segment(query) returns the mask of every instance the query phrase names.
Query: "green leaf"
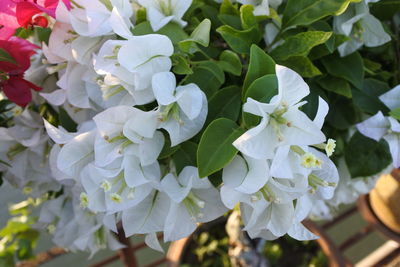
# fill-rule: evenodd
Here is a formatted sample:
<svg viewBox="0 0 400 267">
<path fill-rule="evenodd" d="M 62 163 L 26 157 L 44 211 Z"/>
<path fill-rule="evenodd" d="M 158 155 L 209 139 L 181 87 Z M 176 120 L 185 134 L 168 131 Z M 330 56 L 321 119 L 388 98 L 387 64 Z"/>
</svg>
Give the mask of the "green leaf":
<svg viewBox="0 0 400 267">
<path fill-rule="evenodd" d="M 352 93 L 351 88 L 349 84 L 346 80 L 340 78 L 327 75 L 317 80 L 318 84 L 324 89 L 346 97 L 348 98 L 352 98 Z"/>
<path fill-rule="evenodd" d="M 398 120 L 400 120 L 400 108 L 396 108 L 396 109 L 390 111 L 389 114 L 390 116 Z"/>
<path fill-rule="evenodd" d="M 286 60 L 279 62 L 279 63 L 288 67 L 300 74 L 302 77 L 309 78 L 317 76 L 322 74 L 320 70 L 315 66 L 309 58 L 301 56 L 293 56 L 295 57 L 291 57 Z"/>
<path fill-rule="evenodd" d="M 216 119 L 221 118 L 226 118 L 235 121 L 237 120 L 240 112 L 241 105 L 240 88 L 237 86 L 229 86 L 218 91 L 214 96 L 210 98 L 208 106 L 209 107 L 206 125 L 210 122 Z"/>
<path fill-rule="evenodd" d="M 359 53 L 356 52 L 352 54 L 345 57 L 340 57 L 337 55 L 333 55 L 322 58 L 321 61 L 324 66 L 331 75 L 342 78 L 348 81 L 358 88 L 362 88 L 363 84 L 364 74 L 364 67 L 362 58 Z"/>
<path fill-rule="evenodd" d="M 71 132 L 76 132 L 77 128 L 77 124 L 69 115 L 64 109 L 60 107 L 59 110 L 59 121 L 60 125 L 68 131 Z"/>
<path fill-rule="evenodd" d="M 178 54 L 175 54 L 171 57 L 172 61 L 173 69 L 172 69 L 174 73 L 181 75 L 185 75 L 192 74 L 193 72 L 188 61 L 188 59 L 183 56 Z"/>
<path fill-rule="evenodd" d="M 239 9 L 238 11 L 238 6 L 237 4 L 233 4 L 230 0 L 223 0 L 223 1 L 221 4 L 219 13 L 221 14 L 234 15 L 239 16 L 240 14 Z"/>
<path fill-rule="evenodd" d="M 188 36 L 181 26 L 173 22 L 171 22 L 166 25 L 162 28 L 156 32 L 153 31 L 149 22 L 145 21 L 135 26 L 131 31 L 133 35 L 144 35 L 154 33 L 162 34 L 168 36 L 166 37 L 170 38 L 173 44 L 178 44 L 179 42 L 188 38 Z"/>
<path fill-rule="evenodd" d="M 381 111 L 385 113 L 389 111 L 387 107 L 379 100 L 379 96 L 389 90 L 389 88 L 387 84 L 383 82 L 373 79 L 366 79 L 363 84 L 362 90 L 356 89 L 352 89 L 353 100 L 354 104 L 360 108 L 364 112 L 368 113 L 372 115 L 379 111 Z"/>
<path fill-rule="evenodd" d="M 255 80 L 249 87 L 244 98 L 246 102 L 249 97 L 261 102 L 269 103 L 272 97 L 278 93 L 278 84 L 277 80 L 276 75 L 272 74 L 267 74 Z M 247 128 L 251 128 L 259 124 L 261 117 L 248 113 L 242 112 L 242 118 L 244 123 Z"/>
<path fill-rule="evenodd" d="M 350 99 L 337 95 L 336 97 L 332 96 L 329 99 L 329 103 L 330 107 L 335 107 L 330 109 L 326 119 L 330 125 L 337 129 L 343 130 L 347 131 L 349 127 L 353 126 L 357 121 L 357 116 L 354 104 Z"/>
<path fill-rule="evenodd" d="M 13 57 L 5 50 L 2 48 L 0 48 L 0 62 L 6 62 L 11 63 L 17 65 L 17 63 Z"/>
<path fill-rule="evenodd" d="M 293 56 L 307 56 L 311 49 L 316 46 L 324 43 L 332 36 L 332 32 L 314 31 L 309 31 L 307 32 L 303 32 L 287 38 L 283 44 L 276 48 L 270 53 L 272 57 L 278 60 L 285 60 Z"/>
<path fill-rule="evenodd" d="M 273 59 L 268 55 L 260 48 L 256 45 L 252 45 L 250 51 L 250 58 L 248 70 L 246 74 L 243 86 L 242 96 L 244 101 L 247 90 L 251 83 L 257 79 L 267 74 L 275 74 L 275 63 Z"/>
<path fill-rule="evenodd" d="M 245 95 L 245 99 L 249 98 L 250 97 L 258 101 L 266 103 L 269 103 L 272 97 L 278 94 L 278 83 L 277 78 L 275 74 L 267 74 L 255 80 L 249 87 Z"/>
<path fill-rule="evenodd" d="M 383 139 L 379 142 L 372 139 L 366 137 L 357 131 L 352 137 L 349 142 L 345 150 L 345 157 L 346 163 L 350 173 L 353 178 L 360 177 L 365 177 L 373 175 L 378 173 L 391 164 L 392 160 L 389 150 L 388 144 Z"/>
<path fill-rule="evenodd" d="M 283 16 L 282 28 L 286 29 L 293 26 L 308 25 L 327 16 L 332 15 L 338 15 L 345 11 L 348 5 L 352 2 L 358 2 L 361 0 L 288 0 L 286 7 L 284 11 Z"/>
<path fill-rule="evenodd" d="M 48 28 L 36 27 L 35 30 L 37 34 L 38 39 L 40 43 L 44 42 L 44 43 L 48 44 L 49 39 L 51 32 L 52 32 L 50 28 Z"/>
<path fill-rule="evenodd" d="M 211 22 L 209 19 L 204 19 L 195 29 L 190 36 L 190 38 L 184 40 L 179 42 L 179 46 L 182 51 L 189 53 L 194 53 L 199 50 L 198 49 L 197 44 L 206 47 L 209 45 L 210 38 Z"/>
<path fill-rule="evenodd" d="M 218 63 L 211 61 L 204 61 L 204 62 L 199 63 L 197 67 L 206 69 L 213 73 L 215 77 L 217 77 L 218 80 L 222 85 L 225 81 L 225 75 L 222 69 L 218 64 Z"/>
<path fill-rule="evenodd" d="M 181 172 L 184 167 L 189 166 L 196 166 L 197 158 L 197 148 L 198 148 L 197 144 L 196 144 L 192 142 L 188 141 L 181 144 L 180 144 L 179 148 L 175 153 L 173 156 L 173 160 L 175 164 L 178 175 Z"/>
<path fill-rule="evenodd" d="M 253 13 L 254 9 L 254 6 L 252 5 L 246 4 L 248 5 L 242 5 L 240 8 L 240 12 L 241 24 L 243 29 L 249 29 L 255 26 L 257 26 L 257 20 Z"/>
<path fill-rule="evenodd" d="M 245 132 L 245 130 L 241 128 L 233 121 L 224 118 L 220 118 L 212 122 L 206 129 L 201 138 L 197 153 L 197 164 L 200 177 L 206 177 L 216 172 L 226 166 L 234 157 L 238 151 L 232 144 L 235 140 Z"/>
<path fill-rule="evenodd" d="M 241 21 L 239 16 L 238 15 L 220 14 L 219 13 L 218 18 L 223 24 L 224 24 L 232 27 L 236 29 L 240 29 L 241 27 Z"/>
<path fill-rule="evenodd" d="M 224 50 L 221 54 L 219 58 L 220 61 L 218 63 L 221 68 L 225 71 L 237 76 L 240 76 L 242 72 L 242 64 L 240 59 L 238 55 L 232 51 L 228 50 Z"/>
<path fill-rule="evenodd" d="M 262 37 L 257 26 L 244 30 L 239 30 L 235 29 L 230 26 L 225 25 L 220 27 L 216 30 L 223 38 L 234 51 L 238 53 L 243 53 L 248 54 L 250 50 L 251 45 L 260 41 Z"/>
<path fill-rule="evenodd" d="M 217 92 L 217 91 L 225 81 L 225 75 L 223 71 L 216 62 L 204 61 L 197 65 L 193 70 L 193 74 L 187 76 L 184 81 L 184 84 L 193 83 L 197 84 L 202 90 L 206 95 L 208 99 Z"/>
<path fill-rule="evenodd" d="M 370 10 L 371 14 L 372 14 L 376 17 L 381 20 L 391 20 L 394 15 L 398 12 L 400 12 L 400 1 L 396 0 L 382 0 L 378 2 L 373 4 Z"/>
<path fill-rule="evenodd" d="M 145 8 L 143 7 L 141 7 L 137 9 L 136 14 L 136 23 L 137 25 L 143 23 L 141 22 L 145 22 L 147 19 L 147 13 Z"/>
</svg>

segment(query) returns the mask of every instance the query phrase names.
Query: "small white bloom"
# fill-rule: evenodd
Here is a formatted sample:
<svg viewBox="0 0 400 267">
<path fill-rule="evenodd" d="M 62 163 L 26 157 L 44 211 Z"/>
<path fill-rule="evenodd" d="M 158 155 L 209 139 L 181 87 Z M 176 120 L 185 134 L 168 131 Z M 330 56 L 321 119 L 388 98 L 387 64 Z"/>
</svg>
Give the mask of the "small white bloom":
<svg viewBox="0 0 400 267">
<path fill-rule="evenodd" d="M 189 8 L 191 6 L 192 0 L 138 0 L 139 4 L 145 7 L 147 12 L 147 19 L 149 20 L 153 30 L 157 31 L 163 27 L 171 21 L 173 21 L 184 27 L 187 25 L 187 22 L 183 21 L 182 18 L 185 13 Z"/>
<path fill-rule="evenodd" d="M 249 130 L 232 143 L 239 151 L 251 157 L 261 159 L 271 159 L 274 157 L 275 149 L 280 146 L 287 145 L 306 145 L 317 144 L 325 141 L 325 137 L 320 129 L 320 125 L 310 120 L 299 108 L 305 102 L 300 102 L 303 98 L 309 94 L 309 87 L 299 75 L 293 71 L 280 65 L 276 65 L 276 73 L 278 81 L 279 93 L 271 99 L 270 103 L 267 104 L 248 98 L 243 107 L 243 111 L 262 117 L 262 119 L 259 125 Z"/>
<path fill-rule="evenodd" d="M 176 87 L 176 80 L 174 74 L 170 72 L 162 72 L 154 75 L 152 81 L 153 91 L 156 99 L 160 106 L 159 113 L 159 118 L 161 122 L 159 127 L 167 130 L 170 136 L 172 147 L 191 138 L 201 130 L 207 117 L 207 100 L 205 95 L 198 86 L 194 84 L 190 84 Z"/>
<path fill-rule="evenodd" d="M 363 1 L 351 4 L 343 14 L 334 18 L 334 28 L 335 32 L 348 36 L 352 39 L 337 47 L 341 56 L 349 55 L 364 45 L 368 47 L 374 47 L 382 45 L 390 41 L 391 39 L 389 35 L 385 31 L 380 21 L 370 14 L 367 1 Z"/>
</svg>

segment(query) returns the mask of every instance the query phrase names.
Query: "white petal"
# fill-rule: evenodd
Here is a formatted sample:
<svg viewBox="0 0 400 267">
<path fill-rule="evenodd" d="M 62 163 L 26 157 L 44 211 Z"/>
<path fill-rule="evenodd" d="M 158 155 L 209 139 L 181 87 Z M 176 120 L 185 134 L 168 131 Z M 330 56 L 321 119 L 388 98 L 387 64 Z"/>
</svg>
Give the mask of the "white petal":
<svg viewBox="0 0 400 267">
<path fill-rule="evenodd" d="M 203 105 L 203 94 L 204 94 L 197 85 L 193 84 L 187 84 L 189 85 L 179 86 L 177 87 L 176 92 L 178 100 L 177 99 L 178 104 L 181 109 L 190 120 L 194 119 L 199 115 Z"/>
<path fill-rule="evenodd" d="M 188 236 L 195 231 L 197 227 L 196 222 L 192 219 L 187 210 L 185 206 L 182 204 L 171 203 L 170 209 L 166 218 L 164 229 L 164 241 L 166 242 L 171 241 L 175 241 Z"/>
<path fill-rule="evenodd" d="M 136 141 L 138 135 L 142 137 L 148 138 L 152 138 L 158 126 L 159 122 L 157 116 L 157 112 L 153 111 L 146 112 L 136 109 L 134 113 L 125 124 L 123 130 L 124 136 L 125 136 L 132 141 Z"/>
<path fill-rule="evenodd" d="M 325 118 L 328 113 L 329 109 L 329 107 L 327 103 L 323 98 L 319 97 L 318 111 L 313 121 L 316 124 L 317 128 L 318 126 L 321 130 L 324 123 Z"/>
<path fill-rule="evenodd" d="M 163 35 L 155 34 L 147 34 L 149 35 L 138 36 L 134 36 L 129 39 L 120 49 L 118 53 L 118 60 L 122 66 L 131 71 L 143 64 L 149 61 L 153 58 L 159 56 L 166 56 L 168 57 L 172 55 L 174 50 L 171 40 L 167 37 Z"/>
<path fill-rule="evenodd" d="M 118 107 L 113 107 L 106 110 L 98 114 L 93 118 L 102 136 L 107 136 L 111 138 L 122 133 L 123 128 L 125 123 L 131 118 L 137 114 L 136 109 L 128 106 L 116 106 Z"/>
<path fill-rule="evenodd" d="M 263 118 L 259 125 L 249 130 L 233 142 L 233 145 L 241 152 L 250 157 L 258 159 L 266 159 L 273 158 L 274 152 L 275 147 L 278 142 L 278 138 L 272 127 L 267 126 L 268 120 L 267 118 Z"/>
<path fill-rule="evenodd" d="M 56 90 L 50 93 L 39 93 L 43 98 L 51 104 L 57 106 L 64 104 L 64 103 L 66 100 L 66 91 L 61 89 L 57 90 Z"/>
<path fill-rule="evenodd" d="M 246 176 L 242 183 L 237 187 L 235 189 L 240 192 L 247 194 L 252 194 L 258 191 L 265 185 L 269 178 L 269 168 L 267 160 L 261 160 L 253 159 L 249 157 L 245 157 L 248 167 L 249 171 Z"/>
<path fill-rule="evenodd" d="M 174 175 L 170 174 L 168 174 L 162 179 L 161 184 L 162 188 L 164 192 L 168 194 L 168 195 L 174 202 L 179 203 L 183 201 L 189 193 L 191 189 L 191 181 L 189 185 L 185 187 L 184 187 L 178 183 L 177 179 Z"/>
<path fill-rule="evenodd" d="M 164 136 L 161 132 L 157 131 L 156 131 L 154 135 L 153 139 L 149 139 L 145 138 L 141 144 L 139 144 L 139 155 L 141 162 L 142 166 L 146 166 L 155 162 L 160 154 L 161 151 L 164 145 Z"/>
<path fill-rule="evenodd" d="M 142 169 L 140 163 L 140 159 L 137 157 L 133 155 L 125 155 L 123 160 L 125 180 L 128 186 L 132 188 L 135 187 L 148 183 L 149 183 L 149 180 L 145 177 Z"/>
<path fill-rule="evenodd" d="M 232 162 L 227 165 L 223 170 L 222 177 L 224 184 L 225 185 L 230 188 L 235 188 L 241 184 L 246 176 L 248 172 L 248 168 L 246 163 L 244 159 L 240 156 L 236 155 L 232 161 Z"/>
<path fill-rule="evenodd" d="M 385 135 L 383 138 L 386 140 L 389 145 L 390 152 L 392 157 L 394 167 L 399 169 L 400 165 L 400 138 L 399 134 L 388 134 L 390 135 Z"/>
<path fill-rule="evenodd" d="M 90 132 L 84 133 L 75 137 L 68 143 L 63 146 L 59 154 L 57 162 L 57 167 L 63 172 L 71 177 L 78 177 L 81 170 L 89 163 L 93 160 L 93 156 L 95 133 L 94 131 Z"/>
<path fill-rule="evenodd" d="M 176 82 L 175 75 L 171 72 L 161 72 L 155 74 L 152 79 L 152 86 L 155 98 L 159 104 L 159 105 L 163 105 L 165 106 L 170 104 L 176 101 L 176 99 L 174 95 L 176 87 Z"/>
<path fill-rule="evenodd" d="M 300 223 L 294 223 L 290 229 L 288 231 L 288 235 L 289 235 L 293 238 L 301 241 L 310 240 L 314 240 L 319 238 L 320 237 L 314 234 L 306 228 L 303 224 L 299 222 Z"/>
<path fill-rule="evenodd" d="M 150 233 L 145 236 L 145 241 L 146 245 L 155 250 L 160 252 L 164 253 L 164 249 L 161 246 L 157 237 L 157 234 L 155 233 Z"/>
<path fill-rule="evenodd" d="M 400 85 L 397 85 L 397 86 L 385 93 L 380 96 L 379 98 L 389 109 L 393 110 L 400 107 Z"/>
<path fill-rule="evenodd" d="M 48 122 L 44 119 L 43 118 L 44 123 L 47 133 L 49 136 L 55 143 L 60 144 L 65 144 L 75 137 L 76 135 L 77 134 L 70 133 L 65 130 L 66 129 L 60 128 L 62 129 L 57 128 Z"/>
<path fill-rule="evenodd" d="M 381 21 L 380 21 L 376 18 L 370 14 L 365 15 L 362 20 L 363 33 L 363 37 L 365 46 L 370 47 L 374 47 L 382 45 L 390 41 L 392 39 L 391 38 L 386 32 L 382 25 Z"/>
<path fill-rule="evenodd" d="M 378 113 L 364 121 L 356 125 L 357 129 L 364 135 L 377 141 L 379 141 L 387 132 L 389 127 L 389 123 L 388 121 L 383 115 L 381 111 L 378 112 Z"/>
<path fill-rule="evenodd" d="M 282 96 L 282 101 L 286 102 L 290 106 L 291 106 L 299 102 L 310 93 L 308 85 L 307 85 L 299 74 L 288 68 L 277 64 L 276 67 L 276 73 L 278 81 L 279 92 Z"/>
</svg>

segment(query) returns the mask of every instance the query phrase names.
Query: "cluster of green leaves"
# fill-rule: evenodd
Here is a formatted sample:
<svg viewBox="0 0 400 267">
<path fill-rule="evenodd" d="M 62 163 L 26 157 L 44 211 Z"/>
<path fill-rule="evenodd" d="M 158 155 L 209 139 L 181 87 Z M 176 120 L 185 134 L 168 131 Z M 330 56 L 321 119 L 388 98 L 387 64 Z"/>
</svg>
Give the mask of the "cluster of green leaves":
<svg viewBox="0 0 400 267">
<path fill-rule="evenodd" d="M 277 10 L 270 9 L 270 16 L 253 16 L 253 6 L 236 4 L 226 0 L 219 4 L 212 0 L 195 0 L 184 18 L 189 24 L 184 30 L 172 22 L 157 32 L 168 36 L 174 42 L 173 71 L 177 75 L 180 84 L 196 83 L 207 95 L 209 111 L 204 130 L 192 139 L 172 149 L 167 142 L 160 157 L 163 160 L 173 160 L 177 167 L 178 173 L 185 165 L 194 165 L 198 167 L 200 177 L 210 177 L 213 183 L 219 185 L 221 178 L 221 171 L 233 158 L 238 152 L 232 145 L 233 141 L 248 129 L 260 122 L 258 117 L 241 112 L 242 105 L 249 96 L 259 101 L 268 102 L 277 92 L 277 82 L 275 74 L 275 64 L 281 64 L 298 72 L 310 86 L 312 92 L 307 98 L 308 104 L 302 108 L 311 119 L 316 115 L 319 95 L 328 102 L 330 109 L 324 129 L 327 136 L 336 139 L 338 143 L 336 157 L 345 157 L 352 177 L 372 175 L 384 168 L 390 157 L 385 141 L 376 142 L 357 134 L 349 140 L 349 129 L 368 115 L 374 115 L 379 109 L 387 115 L 389 111 L 377 97 L 399 83 L 399 60 L 393 60 L 399 51 L 399 35 L 392 19 L 396 11 L 400 11 L 400 5 L 397 1 L 383 0 L 371 6 L 371 12 L 384 22 L 386 30 L 391 34 L 393 41 L 376 48 L 366 48 L 345 57 L 340 57 L 337 48 L 349 38 L 335 33 L 332 27 L 333 16 L 343 13 L 349 5 L 359 0 L 288 0 Z M 271 22 L 281 27 L 274 41 L 268 45 L 264 42 L 265 25 Z M 153 33 L 149 24 L 142 18 L 133 30 L 133 34 L 139 35 Z M 376 149 L 367 153 L 372 157 L 365 157 L 365 141 Z M 398 110 L 390 114 L 400 114 Z M 390 11 L 391 16 L 386 15 Z"/>
<path fill-rule="evenodd" d="M 0 266 L 9 267 L 15 266 L 15 262 L 32 258 L 34 255 L 34 250 L 39 236 L 39 232 L 31 227 L 36 221 L 31 215 L 33 209 L 37 204 L 36 200 L 31 199 L 27 200 L 11 206 L 9 210 L 12 217 L 7 223 L 5 227 L 0 230 Z"/>
</svg>

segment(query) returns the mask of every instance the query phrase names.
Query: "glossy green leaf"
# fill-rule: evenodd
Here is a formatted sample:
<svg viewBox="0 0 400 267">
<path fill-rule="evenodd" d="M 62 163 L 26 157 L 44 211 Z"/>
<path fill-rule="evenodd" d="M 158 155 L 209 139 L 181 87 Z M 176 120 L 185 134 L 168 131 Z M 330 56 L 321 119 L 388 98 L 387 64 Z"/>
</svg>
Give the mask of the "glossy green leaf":
<svg viewBox="0 0 400 267">
<path fill-rule="evenodd" d="M 250 97 L 258 101 L 266 103 L 269 103 L 272 97 L 278 94 L 278 83 L 277 78 L 275 74 L 267 74 L 255 80 L 249 87 L 245 95 L 245 99 L 246 99 Z"/>
<path fill-rule="evenodd" d="M 132 34 L 135 35 L 144 35 L 154 33 L 162 34 L 165 35 L 170 38 L 173 44 L 178 44 L 179 42 L 188 38 L 188 36 L 181 26 L 173 22 L 169 23 L 159 30 L 155 32 L 153 31 L 149 22 L 145 21 L 137 25 L 133 28 L 131 30 Z"/>
<path fill-rule="evenodd" d="M 221 4 L 219 13 L 221 14 L 234 15 L 239 16 L 240 14 L 239 9 L 238 11 L 238 6 L 237 4 L 233 4 L 230 0 L 223 0 Z"/>
<path fill-rule="evenodd" d="M 390 116 L 398 120 L 400 120 L 400 108 L 396 108 L 398 109 L 391 110 L 389 113 Z"/>
<path fill-rule="evenodd" d="M 328 75 L 321 78 L 317 81 L 320 86 L 324 89 L 346 97 L 348 98 L 352 98 L 352 93 L 351 88 L 349 84 L 346 80 L 340 78 L 334 77 Z"/>
<path fill-rule="evenodd" d="M 197 44 L 206 47 L 209 45 L 210 39 L 211 21 L 208 19 L 204 19 L 195 29 L 191 34 L 189 38 L 179 42 L 179 46 L 181 50 L 188 53 L 192 53 L 197 52 L 199 48 L 198 49 Z"/>
<path fill-rule="evenodd" d="M 352 137 L 346 147 L 345 152 L 345 157 L 346 163 L 350 173 L 353 178 L 360 177 L 367 177 L 378 173 L 384 169 L 391 164 L 392 160 L 390 153 L 388 144 L 383 139 L 379 142 L 372 139 L 366 137 L 357 131 Z"/>
<path fill-rule="evenodd" d="M 240 76 L 242 72 L 242 64 L 240 59 L 238 55 L 232 51 L 228 50 L 224 50 L 221 54 L 219 58 L 219 66 L 225 71 L 237 76 Z"/>
<path fill-rule="evenodd" d="M 237 138 L 246 131 L 240 127 L 233 121 L 225 118 L 221 118 L 214 121 L 207 127 L 202 136 L 199 145 L 197 153 L 197 164 L 200 177 L 206 177 L 216 172 L 226 166 L 234 157 L 238 151 L 232 144 Z"/>
<path fill-rule="evenodd" d="M 234 51 L 238 53 L 249 53 L 251 45 L 260 41 L 262 37 L 257 26 L 244 30 L 239 30 L 235 29 L 230 26 L 225 25 L 218 28 L 217 27 L 217 31 Z"/>
<path fill-rule="evenodd" d="M 286 29 L 293 26 L 308 25 L 318 20 L 330 15 L 336 15 L 340 14 L 345 11 L 348 5 L 352 2 L 358 2 L 361 0 L 288 0 L 286 7 L 283 14 L 283 21 L 282 28 Z"/>
<path fill-rule="evenodd" d="M 208 108 L 208 114 L 206 124 L 218 118 L 226 118 L 235 121 L 237 120 L 240 112 L 241 106 L 241 92 L 239 86 L 230 86 L 219 90 L 209 101 Z"/>
<path fill-rule="evenodd" d="M 275 74 L 267 74 L 255 80 L 249 87 L 245 95 L 245 102 L 249 97 L 264 103 L 269 103 L 273 96 L 277 95 L 278 91 L 278 84 L 277 79 Z M 251 128 L 259 124 L 261 118 L 252 114 L 243 112 L 242 117 L 244 123 L 247 128 Z"/>
<path fill-rule="evenodd" d="M 321 72 L 313 63 L 308 57 L 298 56 L 294 56 L 280 62 L 279 63 L 290 68 L 295 71 L 303 77 L 308 78 L 314 77 L 322 74 Z"/>
<path fill-rule="evenodd" d="M 286 39 L 284 43 L 276 48 L 272 51 L 271 56 L 277 60 L 285 60 L 293 56 L 307 56 L 311 49 L 316 46 L 325 43 L 331 36 L 333 32 L 313 31 L 309 31 L 307 32 L 303 32 L 290 37 Z"/>
<path fill-rule="evenodd" d="M 379 100 L 379 96 L 389 90 L 389 88 L 387 84 L 378 80 L 372 79 L 366 79 L 363 84 L 362 90 L 353 88 L 352 92 L 354 104 L 359 107 L 362 111 L 372 115 L 379 111 L 381 111 L 385 113 L 389 111 L 387 107 Z"/>
<path fill-rule="evenodd" d="M 246 94 L 246 92 L 251 83 L 257 79 L 265 75 L 270 74 L 275 74 L 275 63 L 273 59 L 268 55 L 260 48 L 256 45 L 252 45 L 250 52 L 250 58 L 248 70 L 245 77 L 242 94 L 243 101 Z"/>
<path fill-rule="evenodd" d="M 178 54 L 175 54 L 171 57 L 172 61 L 173 69 L 172 69 L 174 73 L 182 75 L 192 74 L 193 72 L 190 66 L 188 59 L 183 56 Z"/>
<path fill-rule="evenodd" d="M 173 156 L 173 160 L 175 164 L 177 173 L 179 174 L 184 167 L 189 166 L 196 166 L 197 164 L 197 154 L 196 156 L 198 146 L 196 145 L 198 144 L 188 141 L 179 145 L 179 149 L 175 152 Z"/>
<path fill-rule="evenodd" d="M 342 78 L 348 81 L 358 88 L 362 88 L 363 84 L 364 74 L 364 66 L 362 58 L 359 53 L 356 52 L 352 54 L 345 57 L 340 57 L 337 55 L 333 55 L 322 58 L 321 61 L 324 66 L 331 75 Z"/>
<path fill-rule="evenodd" d="M 241 24 L 243 29 L 249 29 L 255 26 L 257 26 L 257 20 L 253 13 L 254 9 L 254 6 L 252 5 L 242 5 L 240 8 L 240 12 Z"/>
<path fill-rule="evenodd" d="M 213 95 L 214 95 L 224 82 L 225 78 L 223 70 L 219 67 L 217 63 L 213 62 L 205 62 L 193 68 L 193 74 L 188 75 L 184 80 L 184 84 L 193 83 L 197 84 L 200 88 L 206 95 L 208 99 Z"/>
</svg>

